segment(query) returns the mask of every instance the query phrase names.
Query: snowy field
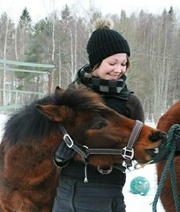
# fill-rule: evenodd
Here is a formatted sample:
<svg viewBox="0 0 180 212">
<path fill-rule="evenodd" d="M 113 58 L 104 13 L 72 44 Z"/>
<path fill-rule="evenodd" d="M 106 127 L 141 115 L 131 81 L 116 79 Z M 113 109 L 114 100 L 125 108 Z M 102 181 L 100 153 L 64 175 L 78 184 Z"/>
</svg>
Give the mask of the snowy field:
<svg viewBox="0 0 180 212">
<path fill-rule="evenodd" d="M 154 164 L 150 164 L 152 165 L 148 165 L 143 168 L 127 173 L 127 178 L 125 186 L 123 191 L 125 198 L 127 212 L 152 212 L 152 204 L 154 200 L 155 195 L 157 190 L 157 183 L 156 168 Z M 131 180 L 139 176 L 145 177 L 148 180 L 150 184 L 150 188 L 149 191 L 146 196 L 142 196 L 138 194 L 134 194 L 130 192 L 130 186 Z M 159 198 L 157 205 L 157 212 L 165 212 L 160 200 Z M 156 127 L 154 123 L 146 122 L 146 124 L 152 127 Z"/>
<path fill-rule="evenodd" d="M 149 165 L 145 167 L 128 173 L 127 174 L 127 180 L 124 188 L 123 191 L 127 208 L 127 212 L 152 212 L 152 203 L 154 199 L 157 188 L 157 184 L 156 173 L 155 165 Z M 149 182 L 150 184 L 150 189 L 146 196 L 142 196 L 138 194 L 134 194 L 130 192 L 130 186 L 131 180 L 139 176 L 145 177 Z M 3 125 L 6 120 L 6 116 L 4 115 L 0 115 L 0 139 L 1 139 L 3 131 Z M 165 211 L 162 206 L 160 200 L 158 200 L 157 208 L 157 212 L 163 212 Z M 150 126 L 155 126 L 151 123 L 146 123 Z"/>
<path fill-rule="evenodd" d="M 154 200 L 155 195 L 157 188 L 157 182 L 155 165 L 149 165 L 145 167 L 138 170 L 127 173 L 127 178 L 123 193 L 124 193 L 127 210 L 127 212 L 152 212 L 152 204 Z M 150 184 L 150 189 L 146 196 L 142 196 L 138 194 L 134 194 L 130 192 L 130 184 L 132 179 L 139 176 L 145 177 L 149 182 Z M 160 198 L 158 201 L 157 208 L 157 212 L 165 212 L 162 205 L 161 206 Z"/>
</svg>

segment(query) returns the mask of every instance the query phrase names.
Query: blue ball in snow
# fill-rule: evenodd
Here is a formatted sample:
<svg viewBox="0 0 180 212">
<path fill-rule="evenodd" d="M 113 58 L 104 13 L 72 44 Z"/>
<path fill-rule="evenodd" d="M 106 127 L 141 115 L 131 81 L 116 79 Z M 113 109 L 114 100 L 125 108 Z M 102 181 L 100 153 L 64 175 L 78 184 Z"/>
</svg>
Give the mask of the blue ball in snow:
<svg viewBox="0 0 180 212">
<path fill-rule="evenodd" d="M 148 192 L 150 188 L 150 184 L 148 180 L 144 177 L 140 176 L 133 178 L 130 183 L 130 192 L 132 192 L 134 194 L 139 194 L 143 196 L 147 195 Z"/>
</svg>

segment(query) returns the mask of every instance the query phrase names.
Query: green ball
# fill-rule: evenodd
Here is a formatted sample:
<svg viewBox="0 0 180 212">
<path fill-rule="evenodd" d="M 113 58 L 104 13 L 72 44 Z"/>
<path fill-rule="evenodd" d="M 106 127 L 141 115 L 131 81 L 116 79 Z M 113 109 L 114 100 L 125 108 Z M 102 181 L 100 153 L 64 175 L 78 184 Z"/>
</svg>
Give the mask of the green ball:
<svg viewBox="0 0 180 212">
<path fill-rule="evenodd" d="M 150 188 L 150 184 L 148 180 L 145 177 L 139 176 L 131 180 L 130 187 L 130 192 L 132 192 L 134 194 L 139 194 L 143 196 L 147 195 L 148 192 Z"/>
</svg>

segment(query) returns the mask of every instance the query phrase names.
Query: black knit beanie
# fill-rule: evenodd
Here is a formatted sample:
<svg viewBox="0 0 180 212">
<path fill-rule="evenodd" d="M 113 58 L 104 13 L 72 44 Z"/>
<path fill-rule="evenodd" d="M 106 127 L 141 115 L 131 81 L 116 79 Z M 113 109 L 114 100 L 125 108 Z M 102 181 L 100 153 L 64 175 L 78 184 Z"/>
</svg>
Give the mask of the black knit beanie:
<svg viewBox="0 0 180 212">
<path fill-rule="evenodd" d="M 130 55 L 130 49 L 128 43 L 123 37 L 121 34 L 111 28 L 113 24 L 111 20 L 109 19 L 99 19 L 95 22 L 94 27 L 95 25 L 95 30 L 92 34 L 87 44 L 87 51 L 91 67 L 101 62 L 105 58 L 117 53 L 126 53 L 129 57 Z"/>
</svg>

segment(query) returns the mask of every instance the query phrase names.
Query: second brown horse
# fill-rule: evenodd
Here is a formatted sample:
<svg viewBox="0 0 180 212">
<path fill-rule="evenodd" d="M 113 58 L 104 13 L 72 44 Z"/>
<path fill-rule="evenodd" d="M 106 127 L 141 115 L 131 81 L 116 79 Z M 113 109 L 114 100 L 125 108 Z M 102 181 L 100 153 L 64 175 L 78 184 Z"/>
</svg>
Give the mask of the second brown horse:
<svg viewBox="0 0 180 212">
<path fill-rule="evenodd" d="M 180 124 L 180 101 L 177 101 L 176 103 L 171 106 L 168 110 L 159 120 L 157 126 L 158 129 L 167 132 L 169 131 L 172 125 L 176 124 Z M 170 179 L 170 175 L 168 173 L 168 175 L 165 182 L 160 196 L 162 204 L 166 212 L 176 212 L 174 198 L 173 199 L 172 187 Z M 178 157 L 174 157 L 175 171 L 176 175 L 176 179 L 178 190 L 179 196 L 180 198 L 180 156 L 176 156 Z M 157 164 L 157 170 L 158 182 L 160 181 L 163 170 L 166 163 L 166 161 L 163 161 Z"/>
</svg>

